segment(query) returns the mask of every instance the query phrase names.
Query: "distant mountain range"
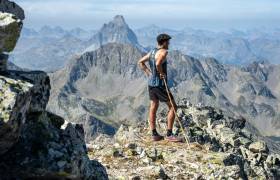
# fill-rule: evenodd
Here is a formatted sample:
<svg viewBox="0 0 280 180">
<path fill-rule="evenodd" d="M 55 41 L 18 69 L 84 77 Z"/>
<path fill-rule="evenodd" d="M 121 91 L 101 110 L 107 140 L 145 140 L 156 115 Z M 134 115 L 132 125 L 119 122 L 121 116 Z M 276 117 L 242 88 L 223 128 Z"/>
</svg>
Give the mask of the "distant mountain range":
<svg viewBox="0 0 280 180">
<path fill-rule="evenodd" d="M 186 54 L 199 58 L 200 57 L 213 57 L 226 64 L 248 64 L 257 61 L 262 61 L 264 60 L 274 64 L 280 64 L 280 29 L 275 29 L 271 30 L 265 29 L 256 29 L 244 31 L 235 30 L 231 30 L 223 32 L 213 32 L 211 31 L 188 28 L 181 30 L 175 30 L 163 28 L 154 25 L 150 25 L 139 29 L 135 31 L 140 43 L 141 44 L 146 47 L 155 46 L 155 38 L 159 33 L 164 32 L 171 34 L 173 37 L 171 45 L 172 49 L 179 50 Z"/>
<path fill-rule="evenodd" d="M 31 29 L 23 28 L 23 32 L 13 53 L 9 59 L 17 65 L 29 69 L 44 70 L 49 72 L 57 70 L 65 66 L 69 59 L 77 54 L 81 54 L 88 51 L 92 51 L 97 49 L 104 44 L 115 42 L 129 44 L 135 46 L 144 52 L 145 50 L 138 42 L 136 35 L 129 27 L 122 16 L 118 15 L 114 19 L 107 24 L 104 24 L 100 30 L 96 31 L 92 30 L 88 31 L 78 28 L 70 30 L 65 30 L 60 27 L 54 27 L 44 26 L 38 31 Z"/>
<path fill-rule="evenodd" d="M 52 71 L 62 68 L 67 60 L 76 54 L 82 52 L 86 47 L 85 40 L 89 39 L 95 32 L 94 30 L 90 31 L 86 31 L 79 28 L 73 29 L 68 31 L 63 29 L 60 27 L 53 27 L 44 26 L 38 31 L 31 29 L 23 28 L 22 34 L 14 51 L 10 56 L 10 60 L 15 64 L 21 67 L 33 70 L 37 70 Z"/>
<path fill-rule="evenodd" d="M 87 51 L 92 51 L 107 43 L 127 43 L 135 46 L 142 51 L 148 50 L 156 45 L 156 36 L 160 33 L 169 33 L 173 38 L 171 44 L 171 50 L 179 50 L 184 53 L 197 58 L 206 57 L 212 57 L 219 60 L 219 62 L 226 64 L 241 65 L 246 65 L 256 61 L 267 61 L 273 64 L 280 64 L 280 29 L 253 29 L 245 31 L 233 30 L 222 32 L 212 32 L 212 31 L 187 28 L 180 30 L 175 30 L 167 28 L 162 28 L 155 25 L 152 25 L 137 29 L 133 31 L 125 21 L 123 17 L 118 15 L 111 21 L 105 24 L 98 30 L 84 30 L 80 28 L 76 28 L 71 30 L 66 30 L 60 27 L 53 27 L 45 26 L 38 30 L 27 28 L 23 28 L 21 36 L 16 48 L 10 58 L 12 62 L 21 67 L 29 69 L 52 71 L 62 68 L 67 63 L 69 59 L 76 54 L 81 54 Z"/>
<path fill-rule="evenodd" d="M 53 27 L 48 26 L 44 26 L 37 30 L 30 28 L 23 28 L 21 36 L 25 38 L 29 37 L 44 38 L 62 38 L 65 36 L 73 36 L 80 39 L 87 39 L 91 37 L 95 32 L 96 34 L 96 30 L 85 30 L 81 28 L 76 28 L 68 30 L 64 29 L 63 28 L 59 26 Z"/>
</svg>

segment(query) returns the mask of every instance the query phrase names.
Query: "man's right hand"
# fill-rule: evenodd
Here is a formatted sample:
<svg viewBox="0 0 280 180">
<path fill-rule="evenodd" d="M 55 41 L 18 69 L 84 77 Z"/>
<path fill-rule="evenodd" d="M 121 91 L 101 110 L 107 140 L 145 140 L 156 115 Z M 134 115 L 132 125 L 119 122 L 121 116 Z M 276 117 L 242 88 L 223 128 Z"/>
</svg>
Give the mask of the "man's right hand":
<svg viewBox="0 0 280 180">
<path fill-rule="evenodd" d="M 160 79 L 165 79 L 166 77 L 166 75 L 164 74 L 160 74 Z"/>
</svg>

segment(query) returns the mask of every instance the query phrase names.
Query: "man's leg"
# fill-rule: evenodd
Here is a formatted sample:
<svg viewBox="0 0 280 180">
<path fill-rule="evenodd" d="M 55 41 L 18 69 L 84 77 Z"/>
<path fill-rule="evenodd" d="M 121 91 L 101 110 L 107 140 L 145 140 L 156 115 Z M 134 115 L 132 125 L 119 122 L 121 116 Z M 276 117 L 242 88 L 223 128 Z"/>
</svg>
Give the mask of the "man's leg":
<svg viewBox="0 0 280 180">
<path fill-rule="evenodd" d="M 173 106 L 172 106 L 171 102 L 167 102 L 167 104 L 169 108 L 169 110 L 167 120 L 167 125 L 168 131 L 171 131 L 172 132 L 173 127 L 174 123 L 175 115 L 173 108 L 174 105 L 175 111 L 177 111 L 177 106 L 175 102 L 173 101 L 175 100 L 172 100 Z"/>
<path fill-rule="evenodd" d="M 172 99 L 172 104 L 171 103 L 171 102 L 167 102 L 167 104 L 169 108 L 169 110 L 167 120 L 167 126 L 168 126 L 166 138 L 167 138 L 167 140 L 174 142 L 182 142 L 182 139 L 177 137 L 173 135 L 172 131 L 174 123 L 175 115 L 176 110 L 177 112 L 177 106 L 174 100 L 175 99 Z M 174 113 L 173 107 L 174 105 L 175 112 Z M 173 106 L 172 105 L 173 104 Z"/>
<path fill-rule="evenodd" d="M 159 105 L 159 101 L 157 100 L 151 100 L 150 103 L 150 110 L 149 114 L 150 126 L 151 130 L 155 130 L 156 128 L 156 113 Z"/>
<path fill-rule="evenodd" d="M 156 130 L 156 113 L 159 105 L 159 101 L 157 100 L 151 100 L 150 107 L 149 120 L 150 118 L 150 127 L 152 131 L 152 139 L 155 141 L 159 141 L 163 139 L 164 137 L 158 134 Z"/>
</svg>

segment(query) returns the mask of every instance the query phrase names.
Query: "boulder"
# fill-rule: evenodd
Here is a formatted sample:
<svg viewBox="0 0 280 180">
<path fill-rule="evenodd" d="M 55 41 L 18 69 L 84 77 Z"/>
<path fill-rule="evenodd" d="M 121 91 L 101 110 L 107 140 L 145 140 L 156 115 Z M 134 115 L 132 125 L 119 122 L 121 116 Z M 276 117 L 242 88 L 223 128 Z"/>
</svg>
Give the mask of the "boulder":
<svg viewBox="0 0 280 180">
<path fill-rule="evenodd" d="M 267 153 L 268 151 L 268 149 L 265 142 L 261 141 L 256 141 L 258 142 L 254 142 L 249 145 L 249 150 L 255 153 L 259 153 L 262 152 Z"/>
<path fill-rule="evenodd" d="M 8 0 L 0 0 L 0 11 L 10 13 L 16 16 L 18 19 L 23 20 L 24 20 L 25 16 L 24 14 L 24 10 L 19 6 L 15 3 Z"/>
<path fill-rule="evenodd" d="M 236 140 L 238 136 L 232 129 L 225 127 L 224 128 L 218 129 L 217 132 L 218 137 L 220 137 L 220 139 L 221 143 L 225 144 L 227 143 L 233 146 L 234 148 L 234 146 L 238 146 L 239 145 L 237 140 L 236 142 Z"/>
<path fill-rule="evenodd" d="M 138 139 L 135 132 L 133 131 L 136 129 L 132 128 L 134 127 L 123 125 L 122 124 L 116 133 L 114 137 L 118 143 L 119 142 L 125 144 L 130 143 L 134 143 L 136 139 Z"/>
<path fill-rule="evenodd" d="M 101 164 L 96 161 L 89 159 L 84 139 L 84 132 L 81 125 L 68 123 L 67 127 L 63 130 L 59 128 L 61 118 L 44 111 L 44 112 L 29 113 L 26 122 L 23 126 L 21 131 L 21 135 L 18 142 L 7 152 L 6 151 L 5 156 L 0 156 L 0 174 L 10 178 L 11 179 L 20 177 L 23 179 L 38 178 L 36 179 L 47 178 L 51 175 L 52 178 L 57 178 L 96 179 L 108 179 L 107 176 L 106 169 Z M 59 122 L 54 122 L 56 118 Z"/>
<path fill-rule="evenodd" d="M 50 93 L 50 85 L 49 78 L 46 73 L 42 72 L 21 72 L 17 71 L 7 73 L 6 76 L 0 76 L 0 109 L 1 107 L 0 116 L 0 143 L 1 145 L 0 150 L 0 154 L 2 154 L 6 151 L 17 141 L 21 128 L 25 122 L 27 114 L 33 112 L 37 112 L 44 111 L 48 102 L 49 97 Z M 57 126 L 59 126 L 64 120 L 60 118 L 59 121 L 57 118 L 53 120 L 58 122 Z"/>
<path fill-rule="evenodd" d="M 32 93 L 31 92 L 33 85 L 30 83 L 15 79 L 9 78 L 0 75 L 0 155 L 10 149 L 17 141 L 22 127 L 26 120 L 26 116 L 29 109 L 32 97 Z"/>
<path fill-rule="evenodd" d="M 37 112 L 44 111 L 46 108 L 49 100 L 51 87 L 50 83 L 50 79 L 47 73 L 42 71 L 33 71 L 29 72 L 19 71 L 9 71 L 9 74 L 11 74 L 11 76 L 17 76 L 17 78 L 21 78 L 24 81 L 30 82 L 33 86 L 31 90 L 32 91 L 32 95 L 31 104 L 29 110 L 29 112 Z"/>
<path fill-rule="evenodd" d="M 159 178 L 162 179 L 167 179 L 167 176 L 164 171 L 163 168 L 162 168 L 158 166 L 146 166 L 148 167 L 143 167 L 136 169 L 136 172 L 143 175 L 143 176 L 148 177 L 155 179 Z"/>
<path fill-rule="evenodd" d="M 2 72 L 7 70 L 7 64 L 8 56 L 2 53 L 7 52 L 11 52 L 15 47 L 17 41 L 20 35 L 21 30 L 23 25 L 22 20 L 25 18 L 23 9 L 13 2 L 11 2 L 7 0 L 0 0 L 0 73 L 2 70 Z"/>
<path fill-rule="evenodd" d="M 22 27 L 22 21 L 12 14 L 8 13 L 4 13 L 0 12 L 0 53 L 5 52 L 11 52 L 14 48 L 19 37 Z"/>
<path fill-rule="evenodd" d="M 266 163 L 270 166 L 274 166 L 275 165 L 280 167 L 280 155 L 275 154 L 272 154 L 268 155 L 268 156 L 266 160 Z"/>
</svg>

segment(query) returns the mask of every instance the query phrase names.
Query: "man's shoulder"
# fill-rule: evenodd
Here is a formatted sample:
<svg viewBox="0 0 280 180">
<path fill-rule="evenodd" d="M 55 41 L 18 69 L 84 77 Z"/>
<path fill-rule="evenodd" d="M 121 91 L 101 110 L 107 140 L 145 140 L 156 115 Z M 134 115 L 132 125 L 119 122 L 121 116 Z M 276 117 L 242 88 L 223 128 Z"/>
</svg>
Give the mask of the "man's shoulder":
<svg viewBox="0 0 280 180">
<path fill-rule="evenodd" d="M 159 49 L 158 52 L 163 55 L 167 55 L 168 53 L 169 52 L 165 49 Z"/>
</svg>

